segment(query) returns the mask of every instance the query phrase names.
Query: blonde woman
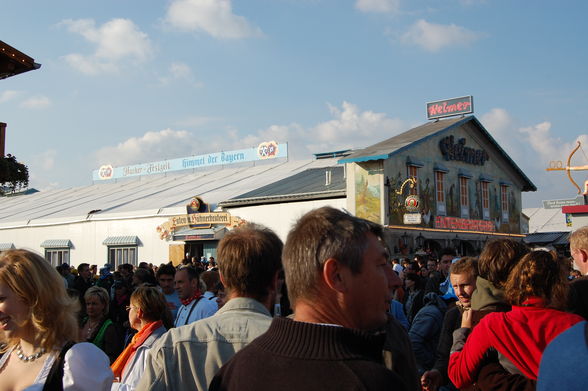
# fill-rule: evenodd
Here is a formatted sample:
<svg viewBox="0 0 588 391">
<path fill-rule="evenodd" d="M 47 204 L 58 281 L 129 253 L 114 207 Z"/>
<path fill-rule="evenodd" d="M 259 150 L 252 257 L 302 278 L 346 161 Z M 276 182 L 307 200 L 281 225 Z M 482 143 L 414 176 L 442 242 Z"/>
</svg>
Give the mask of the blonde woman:
<svg viewBox="0 0 588 391">
<path fill-rule="evenodd" d="M 80 332 L 80 340 L 92 343 L 106 353 L 111 364 L 120 353 L 122 349 L 122 340 L 112 320 L 108 318 L 110 300 L 108 292 L 104 288 L 93 286 L 86 291 L 84 298 L 87 316 L 82 321 L 82 326 Z"/>
<path fill-rule="evenodd" d="M 135 290 L 131 296 L 128 312 L 129 323 L 132 328 L 138 331 L 125 349 L 111 366 L 115 376 L 115 381 L 121 382 L 113 384 L 113 390 L 134 390 L 144 372 L 146 355 L 157 339 L 174 325 L 164 295 L 156 287 L 140 286 Z"/>
<path fill-rule="evenodd" d="M 86 343 L 72 344 L 78 333 L 76 314 L 79 309 L 78 300 L 68 297 L 61 277 L 47 261 L 35 253 L 25 250 L 11 250 L 0 253 L 0 330 L 4 335 L 6 342 L 0 362 L 0 384 L 2 390 L 83 390 L 94 391 L 110 389 L 113 377 L 112 372 L 109 368 L 107 356 L 92 344 Z"/>
</svg>

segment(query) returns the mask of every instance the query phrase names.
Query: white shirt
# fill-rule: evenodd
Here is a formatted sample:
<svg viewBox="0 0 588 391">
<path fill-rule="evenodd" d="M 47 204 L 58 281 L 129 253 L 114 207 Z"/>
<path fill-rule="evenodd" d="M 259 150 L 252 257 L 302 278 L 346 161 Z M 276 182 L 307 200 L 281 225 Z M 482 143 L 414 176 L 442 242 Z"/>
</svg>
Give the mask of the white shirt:
<svg viewBox="0 0 588 391">
<path fill-rule="evenodd" d="M 64 366 L 63 387 L 64 391 L 110 391 L 113 380 L 113 374 L 110 368 L 109 358 L 101 350 L 91 343 L 84 342 L 73 345 L 67 352 L 64 359 Z M 57 351 L 48 355 L 41 370 L 32 384 L 23 391 L 41 391 L 53 364 L 59 353 Z M 0 361 L 0 367 L 3 366 L 12 350 L 7 351 Z"/>
<path fill-rule="evenodd" d="M 193 300 L 189 305 L 182 305 L 179 309 L 174 323 L 175 327 L 183 326 L 208 317 L 214 315 L 218 309 L 218 305 L 215 300 L 209 300 L 203 296 L 199 299 Z"/>
</svg>

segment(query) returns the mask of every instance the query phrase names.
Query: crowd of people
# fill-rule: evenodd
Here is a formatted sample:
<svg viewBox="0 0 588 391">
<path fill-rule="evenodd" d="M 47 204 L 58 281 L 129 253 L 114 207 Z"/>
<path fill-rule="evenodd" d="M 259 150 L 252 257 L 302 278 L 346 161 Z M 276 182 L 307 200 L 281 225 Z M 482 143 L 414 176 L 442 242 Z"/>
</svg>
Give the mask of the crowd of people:
<svg viewBox="0 0 588 391">
<path fill-rule="evenodd" d="M 582 276 L 588 274 L 588 227 L 578 229 L 570 236 L 570 251 L 577 268 L 567 259 L 547 250 L 529 250 L 522 242 L 504 238 L 488 241 L 478 257 L 459 257 L 453 249 L 406 258 L 391 259 L 381 226 L 326 206 L 303 215 L 292 228 L 284 244 L 272 230 L 251 223 L 229 231 L 219 243 L 216 259 L 185 259 L 180 265 L 122 264 L 115 269 L 82 263 L 75 270 L 66 264 L 54 268 L 39 255 L 27 250 L 10 250 L 0 253 L 0 390 L 278 390 L 325 390 L 334 389 L 451 391 L 456 389 L 511 390 L 586 389 L 586 381 L 577 376 L 561 376 L 567 371 L 588 367 L 588 280 Z"/>
</svg>

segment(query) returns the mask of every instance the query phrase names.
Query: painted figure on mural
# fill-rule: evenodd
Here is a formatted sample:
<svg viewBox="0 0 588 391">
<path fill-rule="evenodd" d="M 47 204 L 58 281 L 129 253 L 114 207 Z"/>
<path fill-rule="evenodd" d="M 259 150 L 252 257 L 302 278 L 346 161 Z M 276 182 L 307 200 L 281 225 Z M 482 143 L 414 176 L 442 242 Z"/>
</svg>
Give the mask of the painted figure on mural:
<svg viewBox="0 0 588 391">
<path fill-rule="evenodd" d="M 431 218 L 430 220 L 431 214 L 431 207 L 434 203 L 433 197 L 434 195 L 434 191 L 430 185 L 430 179 L 426 177 L 425 181 L 425 185 L 424 190 L 421 186 L 420 195 L 422 205 L 421 214 L 422 212 L 423 225 L 428 226 L 432 226 L 432 222 L 430 225 Z"/>
<path fill-rule="evenodd" d="M 452 184 L 449 189 L 447 199 L 447 207 L 448 215 L 451 216 L 459 216 L 458 211 L 458 204 L 456 199 L 456 195 L 455 184 Z"/>
</svg>

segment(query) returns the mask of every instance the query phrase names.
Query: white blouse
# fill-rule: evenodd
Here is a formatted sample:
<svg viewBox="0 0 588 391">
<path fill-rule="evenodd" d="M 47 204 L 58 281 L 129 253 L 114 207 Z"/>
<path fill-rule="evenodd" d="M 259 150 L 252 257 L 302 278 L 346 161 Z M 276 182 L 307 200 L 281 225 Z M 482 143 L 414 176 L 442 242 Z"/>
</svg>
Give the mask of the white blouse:
<svg viewBox="0 0 588 391">
<path fill-rule="evenodd" d="M 113 374 L 110 368 L 109 359 L 104 352 L 91 343 L 84 342 L 73 345 L 66 353 L 64 361 L 64 366 L 63 387 L 64 391 L 106 391 L 111 389 L 113 378 Z M 58 350 L 47 356 L 43 366 L 36 378 L 33 384 L 26 388 L 25 391 L 41 391 L 53 364 L 59 353 Z M 13 349 L 9 349 L 0 360 L 0 368 L 4 366 Z"/>
</svg>

